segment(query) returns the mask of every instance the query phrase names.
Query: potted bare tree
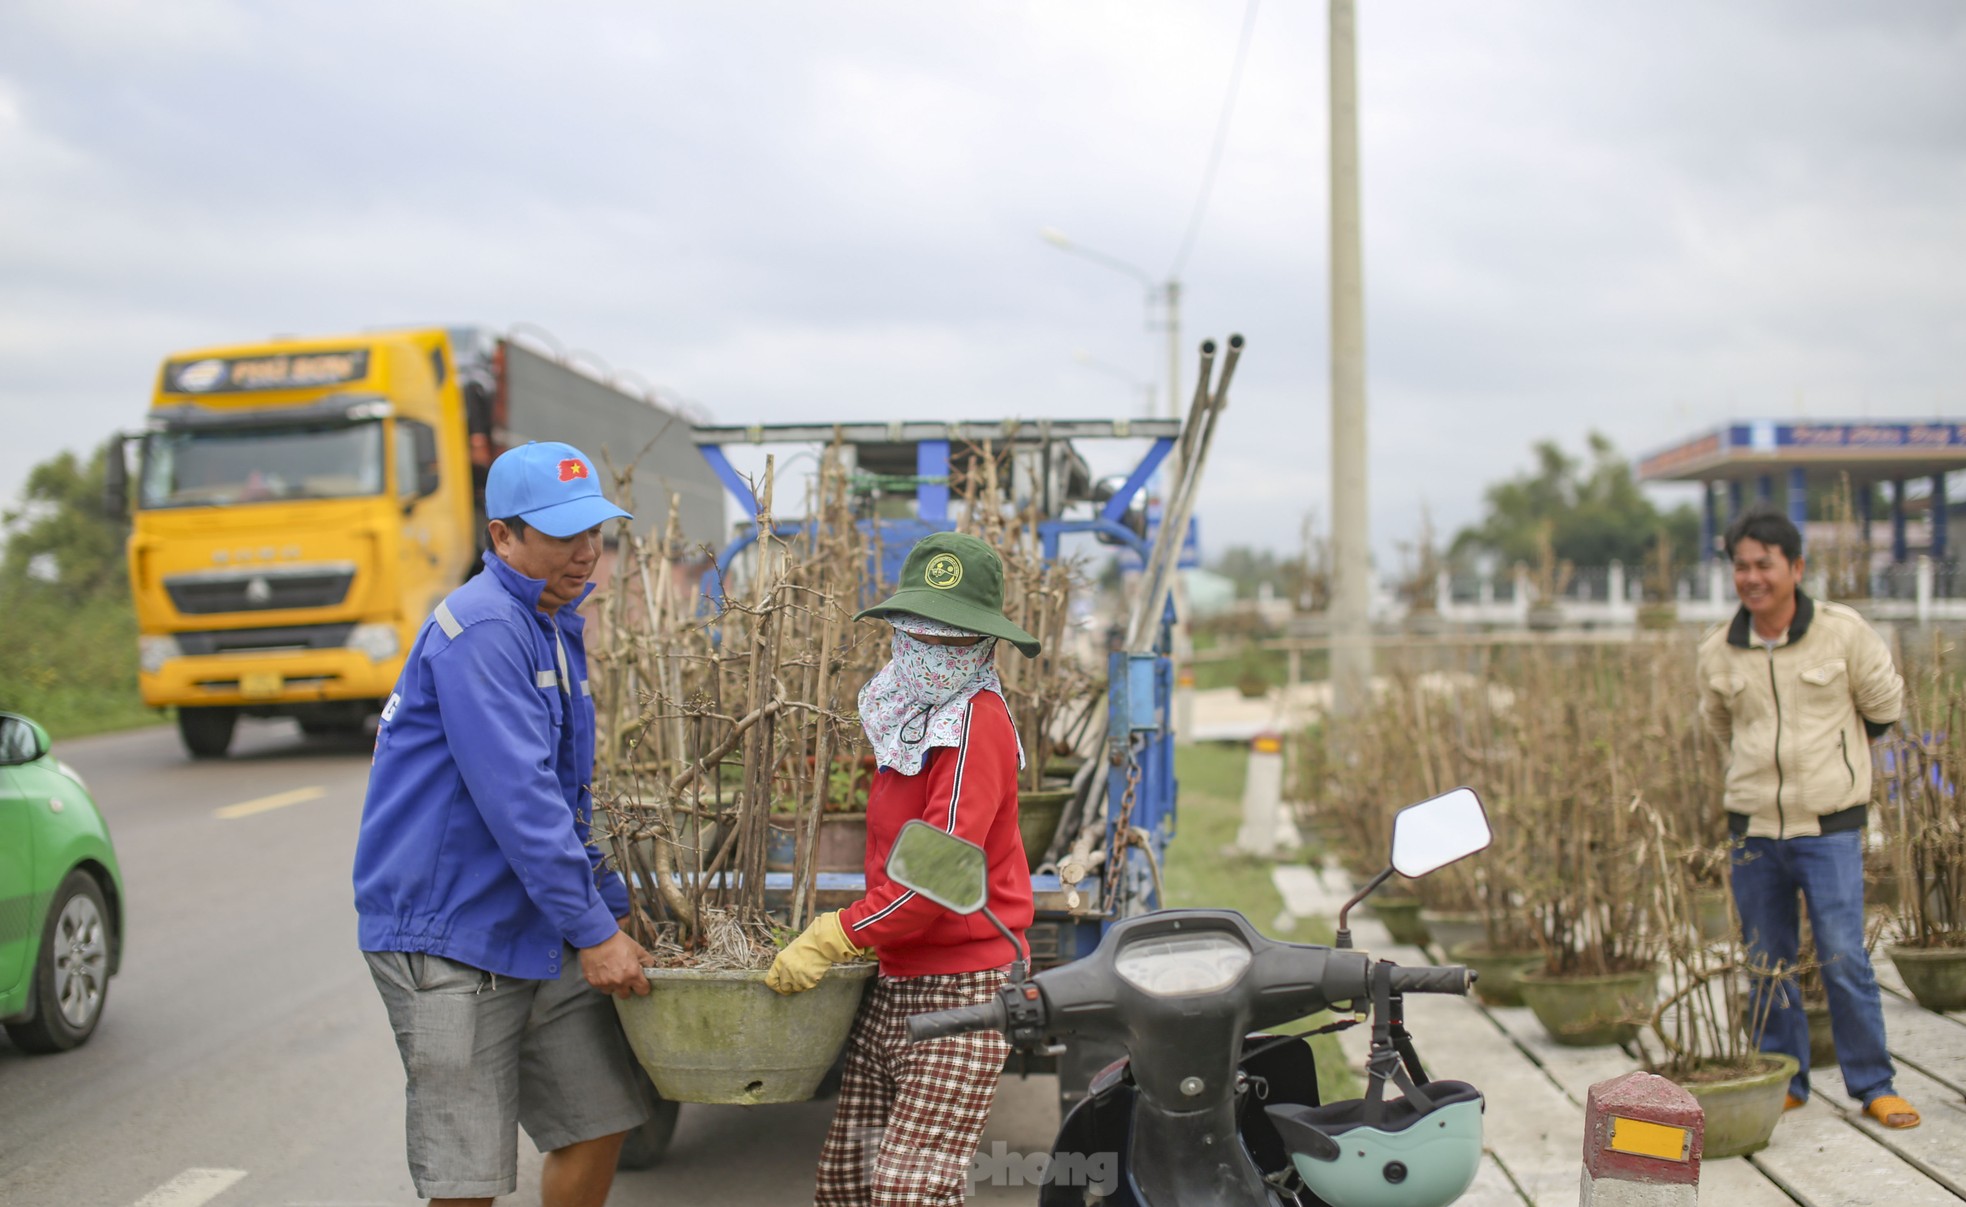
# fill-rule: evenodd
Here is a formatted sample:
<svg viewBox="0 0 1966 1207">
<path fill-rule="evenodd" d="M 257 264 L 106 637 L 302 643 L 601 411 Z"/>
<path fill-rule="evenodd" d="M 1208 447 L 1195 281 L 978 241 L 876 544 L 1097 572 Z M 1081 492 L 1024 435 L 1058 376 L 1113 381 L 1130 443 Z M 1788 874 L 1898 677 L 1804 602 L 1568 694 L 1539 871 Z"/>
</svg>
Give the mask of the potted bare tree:
<svg viewBox="0 0 1966 1207">
<path fill-rule="evenodd" d="M 1888 832 L 1897 889 L 1892 928 L 1895 941 L 1886 950 L 1909 991 L 1926 1009 L 1966 1010 L 1966 803 L 1959 794 L 1966 772 L 1966 694 L 1951 686 L 1944 649 L 1938 648 L 1922 672 L 1912 677 L 1904 719 L 1878 752 L 1874 808 Z"/>
</svg>

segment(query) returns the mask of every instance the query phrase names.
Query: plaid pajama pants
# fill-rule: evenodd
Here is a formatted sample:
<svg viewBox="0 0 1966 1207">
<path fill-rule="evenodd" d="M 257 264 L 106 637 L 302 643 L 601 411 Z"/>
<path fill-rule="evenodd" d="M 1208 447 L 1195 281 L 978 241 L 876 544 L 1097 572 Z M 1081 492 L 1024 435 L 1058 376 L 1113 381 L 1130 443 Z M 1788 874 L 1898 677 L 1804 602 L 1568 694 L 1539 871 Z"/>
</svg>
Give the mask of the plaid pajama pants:
<svg viewBox="0 0 1966 1207">
<path fill-rule="evenodd" d="M 816 1177 L 815 1207 L 950 1207 L 966 1202 L 968 1175 L 996 1093 L 1009 1045 L 996 1031 L 944 1037 L 914 1046 L 907 1041 L 906 1020 L 913 1014 L 981 1003 L 992 997 L 1005 980 L 1007 969 L 906 978 L 879 977 L 861 1004 L 849 1040 L 836 1111 L 820 1154 Z"/>
</svg>

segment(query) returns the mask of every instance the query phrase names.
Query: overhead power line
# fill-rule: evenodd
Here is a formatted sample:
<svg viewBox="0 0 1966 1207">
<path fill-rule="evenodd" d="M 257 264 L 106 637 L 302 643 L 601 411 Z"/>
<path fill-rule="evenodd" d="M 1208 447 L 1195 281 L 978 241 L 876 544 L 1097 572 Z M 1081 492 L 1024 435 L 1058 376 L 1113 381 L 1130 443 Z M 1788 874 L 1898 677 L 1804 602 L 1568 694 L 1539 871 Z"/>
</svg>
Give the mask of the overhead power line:
<svg viewBox="0 0 1966 1207">
<path fill-rule="evenodd" d="M 1257 0 L 1247 0 L 1244 19 L 1224 102 L 1217 125 L 1211 150 L 1195 205 L 1182 243 L 1169 274 L 1170 279 L 1178 279 L 1198 237 L 1207 209 L 1215 180 L 1225 148 L 1252 37 L 1259 4 Z"/>
</svg>

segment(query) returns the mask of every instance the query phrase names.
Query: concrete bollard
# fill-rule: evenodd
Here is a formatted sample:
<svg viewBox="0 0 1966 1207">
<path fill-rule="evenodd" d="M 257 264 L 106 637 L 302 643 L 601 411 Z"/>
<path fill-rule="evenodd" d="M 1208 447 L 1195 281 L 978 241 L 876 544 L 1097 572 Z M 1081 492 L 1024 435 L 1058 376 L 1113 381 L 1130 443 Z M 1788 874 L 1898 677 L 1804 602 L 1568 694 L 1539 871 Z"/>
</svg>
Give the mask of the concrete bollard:
<svg viewBox="0 0 1966 1207">
<path fill-rule="evenodd" d="M 1301 842 L 1289 809 L 1282 803 L 1283 761 L 1281 736 L 1264 732 L 1252 739 L 1242 803 L 1242 821 L 1236 840 L 1238 849 L 1250 854 L 1268 856 L 1280 849 L 1295 849 Z"/>
<path fill-rule="evenodd" d="M 1634 1072 L 1592 1085 L 1587 1095 L 1580 1207 L 1697 1207 L 1699 1174 L 1704 1135 L 1704 1113 L 1696 1098 L 1675 1083 L 1650 1073 Z"/>
</svg>

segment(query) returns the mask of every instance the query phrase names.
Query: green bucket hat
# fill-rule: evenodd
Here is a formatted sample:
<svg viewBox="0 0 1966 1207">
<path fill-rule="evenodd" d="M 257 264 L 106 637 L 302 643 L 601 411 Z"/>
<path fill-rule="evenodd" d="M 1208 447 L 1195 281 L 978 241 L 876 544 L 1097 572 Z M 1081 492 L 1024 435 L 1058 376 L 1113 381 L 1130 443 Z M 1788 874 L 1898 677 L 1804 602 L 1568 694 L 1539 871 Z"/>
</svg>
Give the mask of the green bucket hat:
<svg viewBox="0 0 1966 1207">
<path fill-rule="evenodd" d="M 859 612 L 854 619 L 872 618 L 887 619 L 897 614 L 911 614 L 1010 642 L 1029 658 L 1039 655 L 1041 643 L 1003 614 L 1003 567 L 999 555 L 989 544 L 976 537 L 959 533 L 934 533 L 922 539 L 909 550 L 895 593 L 885 601 Z"/>
</svg>

